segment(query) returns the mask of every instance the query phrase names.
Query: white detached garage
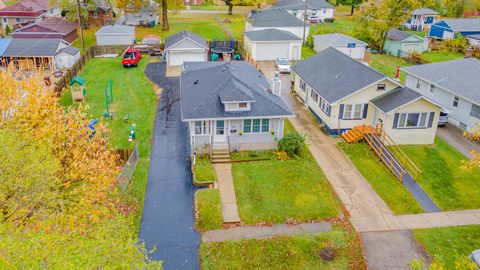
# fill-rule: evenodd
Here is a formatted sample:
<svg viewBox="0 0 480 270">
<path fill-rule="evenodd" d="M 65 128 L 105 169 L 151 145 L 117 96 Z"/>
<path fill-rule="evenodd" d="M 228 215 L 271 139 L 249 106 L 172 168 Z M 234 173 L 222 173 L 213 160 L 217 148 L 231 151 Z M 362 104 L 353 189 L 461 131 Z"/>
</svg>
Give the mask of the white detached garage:
<svg viewBox="0 0 480 270">
<path fill-rule="evenodd" d="M 95 33 L 97 45 L 131 45 L 136 42 L 135 33 L 135 27 L 131 26 L 121 25 L 108 25 L 102 27 Z"/>
<path fill-rule="evenodd" d="M 183 64 L 183 62 L 206 62 L 208 59 L 208 54 L 209 48 L 207 43 L 203 37 L 187 31 L 183 31 L 168 37 L 165 40 L 165 47 L 164 49 L 167 66 L 179 66 Z"/>
<path fill-rule="evenodd" d="M 290 60 L 301 60 L 301 55 L 302 39 L 290 32 L 271 28 L 269 29 L 245 32 L 244 37 L 245 48 L 253 60 L 258 61 L 263 61 L 274 60 L 279 57 L 286 58 Z"/>
<path fill-rule="evenodd" d="M 364 57 L 365 51 L 368 44 L 362 41 L 346 35 L 342 34 L 334 33 L 336 34 L 330 34 L 318 35 L 314 36 L 314 49 L 316 52 L 320 52 L 330 47 L 334 48 L 343 53 L 355 59 L 363 59 Z"/>
</svg>

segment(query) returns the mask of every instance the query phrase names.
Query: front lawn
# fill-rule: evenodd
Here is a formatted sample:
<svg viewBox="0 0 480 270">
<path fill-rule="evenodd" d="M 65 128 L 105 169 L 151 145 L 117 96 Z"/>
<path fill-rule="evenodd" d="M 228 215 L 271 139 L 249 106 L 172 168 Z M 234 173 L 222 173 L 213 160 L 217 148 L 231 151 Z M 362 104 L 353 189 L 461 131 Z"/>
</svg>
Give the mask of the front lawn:
<svg viewBox="0 0 480 270">
<path fill-rule="evenodd" d="M 355 250 L 359 248 L 353 244 L 352 238 L 345 232 L 336 230 L 332 232 L 326 233 L 311 234 L 288 236 L 280 236 L 267 239 L 232 241 L 212 243 L 202 243 L 200 247 L 200 252 L 202 269 L 208 270 L 219 269 L 223 270 L 230 269 L 315 269 L 319 270 L 336 269 L 349 269 L 349 261 L 355 258 Z M 336 256 L 330 261 L 324 260 L 319 254 L 327 247 L 334 250 Z"/>
<path fill-rule="evenodd" d="M 194 169 L 195 179 L 197 183 L 213 182 L 217 180 L 217 178 L 215 170 L 208 155 L 198 155 L 196 159 L 196 165 L 195 163 Z"/>
<path fill-rule="evenodd" d="M 404 59 L 384 54 L 375 54 L 369 53 L 367 62 L 369 63 L 369 66 L 375 69 L 381 73 L 392 78 L 394 78 L 396 74 L 398 67 L 405 67 L 411 65 Z M 404 83 L 406 76 L 404 72 L 401 72 L 399 78 Z"/>
<path fill-rule="evenodd" d="M 147 181 L 153 124 L 156 111 L 157 98 L 152 84 L 146 77 L 144 73 L 145 67 L 151 58 L 145 57 L 140 62 L 138 67 L 125 69 L 121 64 L 121 58 L 91 58 L 80 75 L 86 79 L 87 99 L 83 104 L 89 106 L 88 110 L 92 118 L 107 123 L 111 132 L 108 136 L 110 146 L 117 148 L 133 148 L 138 141 L 140 160 L 132 180 L 133 184 L 127 192 L 136 198 L 139 211 L 136 216 L 136 229 L 138 229 L 145 190 Z M 113 102 L 110 108 L 115 115 L 112 120 L 104 118 L 102 113 L 106 112 L 104 91 L 110 78 L 112 80 L 113 88 Z M 66 89 L 60 101 L 63 106 L 68 107 L 72 105 L 70 89 Z M 128 138 L 131 126 L 136 123 L 136 134 L 137 140 L 129 143 Z M 129 118 L 128 123 L 124 123 L 124 117 L 128 114 Z"/>
<path fill-rule="evenodd" d="M 221 205 L 220 193 L 218 189 L 206 189 L 198 191 L 196 198 L 197 200 L 197 216 L 195 220 L 195 224 L 196 228 L 202 231 L 208 230 L 221 229 L 223 224 L 222 208 Z"/>
<path fill-rule="evenodd" d="M 480 209 L 480 170 L 475 170 L 470 172 L 461 170 L 462 160 L 466 159 L 461 153 L 441 139 L 437 137 L 433 145 L 409 145 L 400 147 L 420 169 L 422 173 L 417 181 L 442 210 Z"/>
<path fill-rule="evenodd" d="M 255 150 L 251 151 L 231 152 L 231 160 L 234 161 L 240 161 L 255 160 L 272 159 L 274 155 L 272 150 Z"/>
<path fill-rule="evenodd" d="M 426 61 L 431 63 L 436 62 L 448 61 L 458 59 L 462 59 L 464 58 L 464 54 L 459 52 L 443 51 L 427 51 L 421 54 L 421 58 Z"/>
<path fill-rule="evenodd" d="M 375 191 L 385 202 L 395 214 L 403 214 L 420 213 L 424 211 L 415 199 L 406 188 L 386 167 L 376 156 L 373 151 L 370 151 L 369 146 L 365 143 L 356 143 L 352 144 L 344 143 L 340 143 L 339 145 L 368 182 L 369 182 Z"/>
<path fill-rule="evenodd" d="M 465 258 L 474 250 L 479 249 L 480 230 L 480 226 L 469 226 L 447 227 L 441 228 L 419 229 L 413 231 L 415 239 L 422 245 L 434 260 L 442 262 L 445 264 L 445 269 L 455 269 L 455 262 L 461 258 Z"/>
</svg>

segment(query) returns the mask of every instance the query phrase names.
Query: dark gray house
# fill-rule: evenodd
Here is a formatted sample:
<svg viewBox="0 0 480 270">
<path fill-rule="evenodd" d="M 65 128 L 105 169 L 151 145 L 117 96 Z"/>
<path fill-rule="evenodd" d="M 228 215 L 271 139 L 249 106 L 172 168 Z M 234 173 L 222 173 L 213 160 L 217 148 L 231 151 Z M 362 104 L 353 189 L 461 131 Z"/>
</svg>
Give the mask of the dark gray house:
<svg viewBox="0 0 480 270">
<path fill-rule="evenodd" d="M 211 147 L 218 149 L 223 149 L 227 148 L 231 150 L 266 149 L 274 148 L 277 139 L 283 138 L 284 118 L 294 116 L 280 96 L 281 88 L 280 79 L 274 79 L 272 86 L 263 75 L 247 62 L 240 61 L 232 62 L 185 62 L 180 79 L 181 103 L 181 116 L 183 121 L 188 123 L 190 138 L 190 143 L 193 151 L 209 151 Z"/>
</svg>

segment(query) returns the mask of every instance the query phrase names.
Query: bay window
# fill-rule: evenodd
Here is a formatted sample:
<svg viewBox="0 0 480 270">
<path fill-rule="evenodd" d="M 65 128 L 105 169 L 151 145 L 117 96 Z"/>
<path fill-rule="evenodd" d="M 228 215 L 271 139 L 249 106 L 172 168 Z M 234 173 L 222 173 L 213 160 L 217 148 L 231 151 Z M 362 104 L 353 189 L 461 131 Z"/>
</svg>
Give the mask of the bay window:
<svg viewBox="0 0 480 270">
<path fill-rule="evenodd" d="M 269 119 L 244 119 L 243 122 L 243 132 L 246 133 L 265 133 L 269 132 Z"/>
<path fill-rule="evenodd" d="M 428 113 L 400 113 L 398 121 L 397 128 L 424 128 L 427 126 L 428 118 Z"/>
</svg>

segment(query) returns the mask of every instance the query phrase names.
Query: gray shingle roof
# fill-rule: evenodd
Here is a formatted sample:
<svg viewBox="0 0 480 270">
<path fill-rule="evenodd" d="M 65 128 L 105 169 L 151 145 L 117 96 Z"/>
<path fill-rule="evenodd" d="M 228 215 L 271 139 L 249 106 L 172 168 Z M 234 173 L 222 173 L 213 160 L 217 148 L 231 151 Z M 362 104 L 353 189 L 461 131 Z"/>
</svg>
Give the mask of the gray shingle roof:
<svg viewBox="0 0 480 270">
<path fill-rule="evenodd" d="M 269 29 L 265 29 L 261 30 L 245 32 L 245 36 L 252 41 L 280 41 L 299 40 L 303 40 L 292 33 L 288 31 L 281 30 L 270 28 Z"/>
<path fill-rule="evenodd" d="M 301 0 L 279 0 L 275 7 L 287 9 L 294 9 L 303 10 L 304 8 L 304 2 Z M 334 8 L 334 6 L 326 1 L 324 0 L 308 0 L 307 3 L 307 9 L 311 9 Z"/>
<path fill-rule="evenodd" d="M 436 11 L 429 8 L 417 8 L 419 9 L 415 9 L 412 13 L 412 15 L 438 15 L 440 14 Z"/>
<path fill-rule="evenodd" d="M 120 25 L 108 25 L 100 28 L 95 34 L 96 35 L 113 35 L 130 34 L 134 34 L 135 32 L 135 28 L 134 26 Z"/>
<path fill-rule="evenodd" d="M 413 34 L 396 29 L 392 28 L 388 31 L 387 35 L 387 39 L 393 40 L 396 41 L 401 41 L 406 39 L 413 35 Z"/>
<path fill-rule="evenodd" d="M 281 98 L 266 91 L 272 87 L 264 76 L 247 62 L 241 61 L 235 61 L 233 62 L 188 62 L 184 63 L 185 70 L 181 75 L 181 97 L 182 119 L 204 119 L 238 117 L 288 116 L 293 115 Z M 232 112 L 225 112 L 222 101 L 252 101 L 250 111 Z"/>
<path fill-rule="evenodd" d="M 448 91 L 450 91 L 457 95 L 471 100 L 480 105 L 480 88 L 479 84 L 480 66 L 480 60 L 472 58 L 468 58 L 466 59 L 462 59 L 415 66 L 402 68 L 402 70 L 415 76 L 430 82 Z"/>
<path fill-rule="evenodd" d="M 55 56 L 60 43 L 65 41 L 58 39 L 25 39 L 12 39 L 8 46 L 3 54 L 3 56 L 11 57 L 16 56 L 31 56 L 29 57 L 38 56 Z"/>
<path fill-rule="evenodd" d="M 186 31 L 182 31 L 168 37 L 166 37 L 165 42 L 165 50 L 176 44 L 186 38 L 188 38 L 199 44 L 199 46 L 203 46 L 204 48 L 208 48 L 208 45 L 204 38 L 196 34 Z"/>
<path fill-rule="evenodd" d="M 467 37 L 474 39 L 480 40 L 480 34 L 475 34 L 477 35 L 468 35 Z"/>
<path fill-rule="evenodd" d="M 72 46 L 68 46 L 60 50 L 57 54 L 60 53 L 64 52 L 65 53 L 72 55 L 72 56 L 77 54 L 80 50 L 77 48 Z"/>
<path fill-rule="evenodd" d="M 303 21 L 291 14 L 286 10 L 275 8 L 271 8 L 273 9 L 262 10 L 255 14 L 252 14 L 249 20 L 250 24 L 255 27 L 303 27 Z"/>
<path fill-rule="evenodd" d="M 449 25 L 452 30 L 457 31 L 480 31 L 480 18 L 459 18 L 455 19 L 444 19 L 443 21 Z"/>
<path fill-rule="evenodd" d="M 407 87 L 399 87 L 382 95 L 371 100 L 374 105 L 383 111 L 387 113 L 397 108 L 407 104 L 416 100 L 422 97 L 422 95 Z"/>
<path fill-rule="evenodd" d="M 357 46 L 367 46 L 368 44 L 360 40 L 359 40 L 347 35 L 336 33 L 332 34 L 328 34 L 318 35 L 314 36 L 314 39 L 322 42 L 326 44 L 331 47 L 346 47 L 349 43 L 353 43 Z"/>
<path fill-rule="evenodd" d="M 386 77 L 382 74 L 333 48 L 328 48 L 302 61 L 292 67 L 292 70 L 300 77 L 322 97 L 330 103 L 333 103 L 356 92 L 365 87 Z"/>
</svg>

